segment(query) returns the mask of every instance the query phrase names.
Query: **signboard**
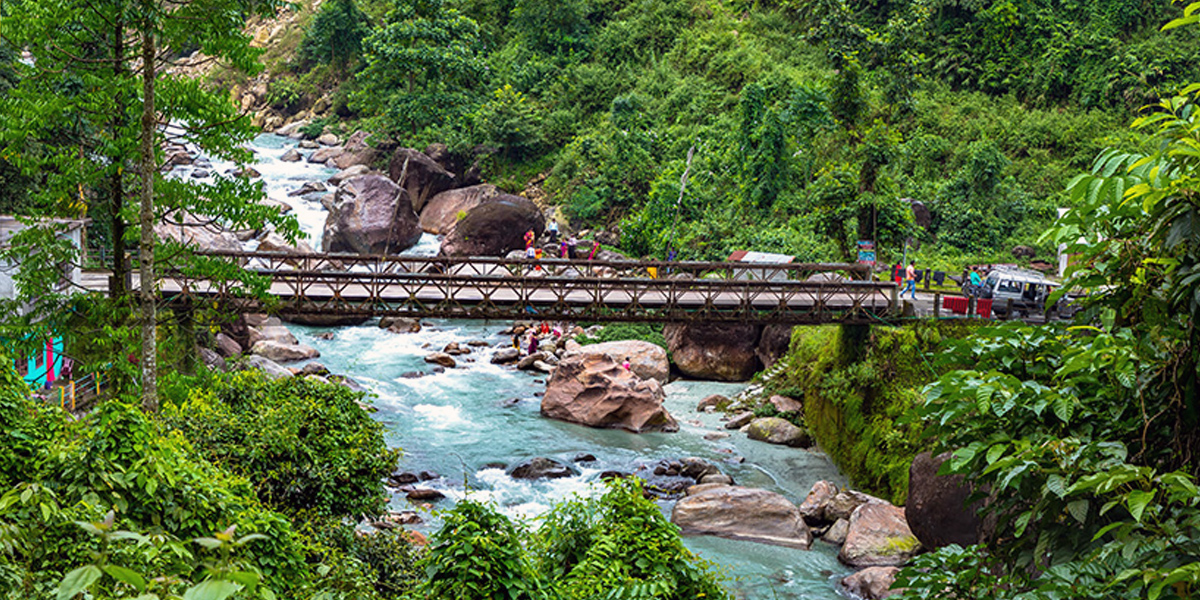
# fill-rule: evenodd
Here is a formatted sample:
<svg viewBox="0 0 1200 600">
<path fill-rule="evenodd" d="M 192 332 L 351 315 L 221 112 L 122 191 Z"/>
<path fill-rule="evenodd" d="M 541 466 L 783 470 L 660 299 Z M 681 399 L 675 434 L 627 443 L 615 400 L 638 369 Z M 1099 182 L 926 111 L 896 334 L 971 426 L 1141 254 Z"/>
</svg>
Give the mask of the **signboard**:
<svg viewBox="0 0 1200 600">
<path fill-rule="evenodd" d="M 863 264 L 874 267 L 876 260 L 875 243 L 871 240 L 861 240 L 857 242 L 858 256 L 857 261 L 859 264 Z"/>
</svg>

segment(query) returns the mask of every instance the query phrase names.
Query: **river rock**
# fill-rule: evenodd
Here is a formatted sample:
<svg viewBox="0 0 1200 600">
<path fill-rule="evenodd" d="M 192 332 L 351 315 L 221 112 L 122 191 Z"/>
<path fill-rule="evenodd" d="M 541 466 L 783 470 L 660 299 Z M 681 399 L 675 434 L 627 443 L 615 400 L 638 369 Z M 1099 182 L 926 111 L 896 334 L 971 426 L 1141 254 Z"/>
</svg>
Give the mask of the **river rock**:
<svg viewBox="0 0 1200 600">
<path fill-rule="evenodd" d="M 524 234 L 531 229 L 538 237 L 543 233 L 545 222 L 543 214 L 533 202 L 525 198 L 509 195 L 499 195 L 469 210 L 466 215 L 444 239 L 441 246 L 441 254 L 448 256 L 503 256 L 510 251 L 524 248 Z"/>
<path fill-rule="evenodd" d="M 424 357 L 425 362 L 439 365 L 448 368 L 455 368 L 457 364 L 454 358 L 447 354 L 440 352 L 435 352 Z"/>
<path fill-rule="evenodd" d="M 509 364 L 517 361 L 520 356 L 520 349 L 510 347 L 497 350 L 491 357 L 490 362 L 494 364 Z"/>
<path fill-rule="evenodd" d="M 904 509 L 882 502 L 871 502 L 859 506 L 850 517 L 846 539 L 837 558 L 844 563 L 854 567 L 885 566 L 900 566 L 916 555 L 921 548 L 921 544 L 910 530 L 904 517 Z"/>
<path fill-rule="evenodd" d="M 317 164 L 325 164 L 334 159 L 344 154 L 345 150 L 341 147 L 326 147 L 313 151 L 306 159 L 308 163 Z"/>
<path fill-rule="evenodd" d="M 310 181 L 304 183 L 301 187 L 288 193 L 288 197 L 297 197 L 313 193 L 323 192 L 327 189 L 325 185 L 318 181 Z"/>
<path fill-rule="evenodd" d="M 420 213 L 425 206 L 426 202 L 438 194 L 451 188 L 454 182 L 455 176 L 425 154 L 414 149 L 401 147 L 396 149 L 389 162 L 388 174 L 392 181 L 396 182 L 408 190 L 414 210 Z M 404 183 L 399 181 L 407 159 L 408 165 Z"/>
<path fill-rule="evenodd" d="M 720 483 L 706 483 L 702 484 L 698 484 L 690 486 L 685 491 L 686 495 L 691 496 L 701 494 L 716 489 L 724 487 L 728 487 L 728 484 Z"/>
<path fill-rule="evenodd" d="M 789 350 L 794 327 L 790 325 L 771 324 L 764 326 L 760 339 L 756 348 L 756 354 L 765 369 L 774 365 L 776 361 L 784 356 Z"/>
<path fill-rule="evenodd" d="M 421 331 L 422 327 L 418 320 L 409 318 L 385 316 L 380 319 L 378 326 L 383 329 L 387 329 L 394 333 L 416 333 Z"/>
<path fill-rule="evenodd" d="M 808 550 L 813 536 L 795 506 L 781 495 L 765 490 L 735 486 L 719 486 L 684 498 L 678 501 L 672 511 L 671 521 L 680 526 L 683 534 L 704 534 Z"/>
<path fill-rule="evenodd" d="M 673 359 L 682 372 L 693 378 L 726 381 L 746 381 L 759 369 L 759 360 L 756 351 L 762 328 L 758 325 L 723 323 L 697 325 L 672 323 L 665 326 L 663 332 Z"/>
<path fill-rule="evenodd" d="M 900 568 L 889 566 L 887 567 L 870 567 L 852 574 L 842 579 L 841 583 L 851 595 L 866 600 L 881 600 L 900 593 L 900 591 L 890 589 Z"/>
<path fill-rule="evenodd" d="M 705 412 L 710 408 L 717 410 L 719 410 L 729 405 L 731 401 L 728 397 L 718 394 L 714 394 L 706 397 L 697 404 L 697 412 Z"/>
<path fill-rule="evenodd" d="M 536 362 L 543 361 L 545 360 L 547 356 L 545 352 L 536 352 L 526 356 L 518 361 L 517 368 L 520 370 L 533 370 Z"/>
<path fill-rule="evenodd" d="M 289 204 L 280 200 L 267 197 L 259 199 L 257 203 L 262 206 L 272 208 L 281 214 L 285 214 L 294 211 L 293 207 Z"/>
<path fill-rule="evenodd" d="M 688 477 L 698 482 L 707 476 L 721 474 L 720 469 L 711 463 L 699 457 L 686 457 L 680 461 L 679 474 L 685 477 Z"/>
<path fill-rule="evenodd" d="M 154 232 L 160 238 L 173 240 L 201 251 L 238 252 L 242 249 L 241 243 L 233 232 L 223 230 L 212 223 L 210 219 L 197 217 L 190 214 L 184 214 L 182 219 L 172 215 L 172 222 L 155 225 Z"/>
<path fill-rule="evenodd" d="M 218 333 L 215 338 L 216 349 L 221 356 L 228 358 L 236 356 L 242 353 L 243 349 L 239 343 L 223 333 Z"/>
<path fill-rule="evenodd" d="M 255 345 L 257 342 L 265 340 L 279 343 L 285 345 L 295 345 L 299 343 L 297 339 L 290 331 L 280 323 L 279 325 L 270 325 L 264 324 L 257 327 L 251 327 L 248 331 L 248 339 L 251 346 Z"/>
<path fill-rule="evenodd" d="M 637 340 L 607 342 L 582 346 L 574 353 L 581 354 L 606 354 L 615 361 L 623 364 L 627 358 L 634 374 L 643 379 L 654 379 L 664 384 L 669 383 L 670 365 L 665 349 L 653 343 Z"/>
<path fill-rule="evenodd" d="M 282 236 L 275 232 L 269 232 L 259 240 L 257 251 L 264 252 L 280 252 L 292 254 L 311 254 L 315 253 L 314 249 L 302 240 L 298 240 L 295 244 L 291 244 Z"/>
<path fill-rule="evenodd" d="M 343 146 L 344 152 L 331 160 L 337 169 L 346 169 L 358 166 L 366 166 L 374 163 L 381 156 L 380 151 L 366 143 L 371 134 L 364 131 L 355 131 Z"/>
<path fill-rule="evenodd" d="M 444 498 L 445 497 L 443 493 L 439 491 L 425 488 L 416 488 L 406 493 L 406 497 L 410 500 L 417 501 L 436 501 Z"/>
<path fill-rule="evenodd" d="M 618 428 L 637 433 L 648 431 L 678 431 L 678 425 L 662 404 L 666 396 L 658 380 L 643 380 L 604 354 L 586 354 L 565 357 L 560 363 L 547 384 L 547 389 L 541 403 L 541 415 L 551 418 L 601 428 Z"/>
<path fill-rule="evenodd" d="M 326 180 L 330 185 L 337 186 L 343 182 L 354 177 L 368 174 L 370 171 L 369 167 L 362 165 L 354 165 L 338 172 Z"/>
<path fill-rule="evenodd" d="M 319 357 L 320 353 L 315 349 L 309 346 L 301 344 L 289 345 L 269 340 L 256 342 L 251 349 L 252 354 L 262 356 L 278 363 L 296 362 Z"/>
<path fill-rule="evenodd" d="M 706 475 L 699 479 L 699 484 L 709 484 L 732 485 L 734 482 L 733 478 L 728 475 L 720 473 Z"/>
<path fill-rule="evenodd" d="M 890 504 L 881 499 L 861 492 L 851 490 L 841 490 L 825 503 L 823 510 L 823 518 L 828 522 L 834 522 L 839 519 L 849 519 L 858 507 L 867 504 Z"/>
<path fill-rule="evenodd" d="M 811 438 L 807 431 L 798 427 L 785 419 L 777 417 L 757 418 L 748 425 L 747 434 L 750 439 L 781 445 L 806 448 L 812 445 Z"/>
<path fill-rule="evenodd" d="M 826 532 L 822 535 L 822 539 L 832 544 L 839 545 L 844 543 L 848 533 L 849 523 L 846 519 L 839 519 L 830 526 Z"/>
<path fill-rule="evenodd" d="M 494 185 L 482 184 L 465 188 L 448 190 L 438 194 L 428 201 L 421 213 L 420 220 L 420 225 L 425 232 L 441 235 L 449 233 L 457 224 L 460 218 L 464 217 L 469 210 L 487 201 L 500 195 L 500 191 Z"/>
<path fill-rule="evenodd" d="M 800 413 L 803 409 L 803 404 L 791 397 L 779 395 L 772 395 L 768 401 L 778 412 L 783 413 L 791 412 L 792 413 Z"/>
<path fill-rule="evenodd" d="M 297 162 L 302 161 L 303 157 L 299 151 L 295 148 L 290 148 L 281 156 L 279 160 L 286 162 Z"/>
<path fill-rule="evenodd" d="M 276 380 L 295 376 L 290 370 L 265 357 L 257 355 L 251 355 L 244 358 L 242 362 L 245 367 L 263 372 L 268 379 Z"/>
<path fill-rule="evenodd" d="M 340 140 L 337 135 L 330 133 L 324 133 L 315 140 L 318 144 L 325 146 L 336 146 L 340 144 Z"/>
<path fill-rule="evenodd" d="M 536 457 L 516 465 L 509 474 L 511 478 L 528 480 L 539 479 L 553 479 L 569 477 L 576 474 L 571 467 L 555 460 L 542 457 Z"/>
<path fill-rule="evenodd" d="M 755 419 L 755 413 L 748 411 L 737 414 L 724 424 L 726 429 L 739 429 L 747 425 Z"/>
<path fill-rule="evenodd" d="M 923 452 L 915 457 L 910 468 L 909 492 L 905 512 L 906 521 L 914 534 L 925 548 L 934 549 L 951 544 L 966 546 L 981 543 L 985 535 L 984 521 L 977 512 L 983 505 L 982 499 L 969 507 L 966 502 L 973 491 L 961 475 L 937 475 L 939 468 L 950 456 L 949 451 L 933 458 L 930 452 Z"/>
<path fill-rule="evenodd" d="M 829 501 L 837 495 L 839 491 L 837 486 L 833 482 L 821 480 L 815 483 L 799 507 L 801 514 L 809 525 L 816 526 L 828 522 L 824 514 L 825 508 Z"/>
<path fill-rule="evenodd" d="M 330 374 L 329 369 L 319 362 L 312 362 L 303 366 L 297 374 L 301 376 L 325 376 Z"/>
<path fill-rule="evenodd" d="M 385 252 L 396 254 L 416 244 L 422 234 L 406 193 L 387 178 L 376 175 L 364 175 L 344 181 L 335 194 L 334 205 L 326 220 L 323 239 L 323 249 L 327 252 L 349 252 L 363 254 L 381 254 Z"/>
<path fill-rule="evenodd" d="M 226 372 L 230 369 L 226 359 L 213 350 L 208 348 L 199 348 L 199 356 L 203 364 L 210 369 L 219 372 Z"/>
<path fill-rule="evenodd" d="M 314 150 L 320 148 L 320 144 L 313 140 L 301 140 L 298 144 L 299 148 L 304 149 Z"/>
</svg>

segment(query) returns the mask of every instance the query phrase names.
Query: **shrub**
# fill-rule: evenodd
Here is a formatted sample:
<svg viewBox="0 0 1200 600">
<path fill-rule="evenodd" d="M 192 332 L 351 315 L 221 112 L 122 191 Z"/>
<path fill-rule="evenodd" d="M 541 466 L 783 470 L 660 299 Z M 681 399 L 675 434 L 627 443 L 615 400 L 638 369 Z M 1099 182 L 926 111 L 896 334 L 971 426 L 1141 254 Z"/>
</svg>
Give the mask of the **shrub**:
<svg viewBox="0 0 1200 600">
<path fill-rule="evenodd" d="M 338 385 L 321 383 L 308 378 L 290 378 L 273 382 L 253 371 L 213 377 L 207 386 L 193 389 L 183 402 L 165 405 L 162 416 L 168 425 L 184 433 L 205 457 L 244 474 L 255 484 L 259 497 L 269 505 L 291 512 L 306 510 L 333 516 L 376 514 L 383 508 L 385 496 L 381 481 L 395 468 L 398 451 L 386 449 L 382 426 L 356 404 L 363 395 Z"/>
</svg>

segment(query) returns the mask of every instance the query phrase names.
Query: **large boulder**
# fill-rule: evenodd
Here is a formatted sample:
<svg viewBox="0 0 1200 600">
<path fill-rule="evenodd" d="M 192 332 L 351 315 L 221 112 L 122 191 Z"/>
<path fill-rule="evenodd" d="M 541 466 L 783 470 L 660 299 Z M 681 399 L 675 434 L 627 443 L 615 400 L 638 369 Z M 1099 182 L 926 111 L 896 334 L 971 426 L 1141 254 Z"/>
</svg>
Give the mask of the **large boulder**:
<svg viewBox="0 0 1200 600">
<path fill-rule="evenodd" d="M 335 195 L 333 207 L 326 220 L 322 246 L 325 252 L 344 252 L 366 254 L 398 253 L 415 245 L 422 235 L 418 220 L 406 193 L 390 180 L 379 175 L 364 175 L 344 181 L 339 187 Z"/>
<path fill-rule="evenodd" d="M 617 362 L 623 364 L 626 359 L 630 362 L 630 368 L 634 374 L 643 379 L 654 379 L 664 384 L 669 383 L 670 365 L 666 351 L 662 347 L 649 342 L 637 340 L 627 340 L 581 346 L 571 354 L 606 354 Z"/>
<path fill-rule="evenodd" d="M 961 475 L 937 475 L 940 466 L 951 456 L 949 452 L 933 457 L 930 452 L 923 452 L 915 457 L 910 469 L 909 491 L 905 514 L 908 525 L 924 547 L 934 549 L 951 544 L 966 546 L 980 543 L 984 536 L 984 520 L 976 513 L 982 505 L 982 499 L 969 507 L 966 502 L 973 491 Z"/>
<path fill-rule="evenodd" d="M 183 214 L 181 219 L 178 215 L 171 215 L 171 223 L 160 223 L 154 227 L 154 232 L 159 238 L 170 239 L 198 250 L 203 251 L 236 252 L 243 250 L 241 243 L 233 232 L 227 231 L 214 224 L 210 219 L 197 217 L 190 214 Z"/>
<path fill-rule="evenodd" d="M 703 534 L 803 549 L 808 549 L 812 541 L 812 534 L 799 513 L 797 507 L 781 495 L 765 490 L 735 486 L 721 486 L 704 490 L 679 500 L 672 511 L 671 521 L 679 526 L 684 534 Z"/>
<path fill-rule="evenodd" d="M 475 207 L 487 201 L 500 195 L 500 191 L 495 186 L 488 184 L 483 184 L 474 186 L 441 192 L 428 201 L 420 215 L 420 226 L 425 232 L 441 235 L 447 234 L 457 225 L 459 218 Z"/>
<path fill-rule="evenodd" d="M 756 352 L 762 329 L 759 325 L 729 323 L 701 324 L 666 324 L 663 332 L 673 359 L 682 372 L 693 378 L 724 381 L 746 381 L 758 370 L 759 360 Z"/>
<path fill-rule="evenodd" d="M 899 567 L 870 567 L 854 573 L 842 579 L 841 583 L 850 594 L 865 600 L 882 600 L 901 592 L 890 589 L 899 571 Z"/>
<path fill-rule="evenodd" d="M 533 202 L 525 198 L 509 195 L 500 195 L 469 210 L 442 242 L 441 254 L 448 256 L 503 256 L 512 250 L 523 249 L 525 232 L 532 230 L 538 237 L 542 234 L 545 224 L 544 215 Z"/>
<path fill-rule="evenodd" d="M 267 378 L 275 380 L 293 377 L 292 371 L 265 357 L 257 355 L 251 355 L 244 358 L 240 363 L 244 368 L 261 371 Z"/>
<path fill-rule="evenodd" d="M 314 348 L 301 344 L 290 345 L 268 340 L 256 342 L 251 349 L 252 354 L 266 358 L 277 363 L 295 362 L 319 357 L 320 353 Z"/>
<path fill-rule="evenodd" d="M 648 431 L 678 431 L 678 424 L 662 405 L 666 395 L 657 380 L 643 380 L 605 354 L 583 354 L 566 357 L 561 361 L 548 382 L 546 392 L 541 403 L 541 415 L 551 418 L 601 428 L 618 428 L 637 433 Z"/>
<path fill-rule="evenodd" d="M 855 567 L 888 566 L 901 566 L 919 552 L 921 545 L 909 528 L 904 516 L 904 509 L 884 502 L 869 502 L 856 508 L 850 518 L 846 538 L 838 557 L 843 563 Z"/>
<path fill-rule="evenodd" d="M 378 151 L 366 143 L 370 134 L 363 131 L 358 131 L 351 135 L 344 146 L 344 152 L 332 159 L 334 167 L 342 170 L 361 165 L 368 166 L 380 157 Z"/>
<path fill-rule="evenodd" d="M 812 445 L 811 436 L 803 429 L 780 417 L 766 417 L 756 419 L 750 423 L 747 429 L 747 436 L 751 439 L 774 444 L 806 448 Z"/>
<path fill-rule="evenodd" d="M 756 353 L 764 368 L 770 368 L 775 362 L 786 354 L 790 346 L 791 338 L 794 327 L 790 325 L 771 324 L 764 327 L 756 349 Z"/>
<path fill-rule="evenodd" d="M 409 193 L 414 211 L 421 212 L 427 201 L 438 194 L 451 188 L 454 182 L 455 176 L 425 154 L 415 149 L 401 147 L 396 149 L 389 162 L 388 175 L 394 181 L 402 185 Z M 408 165 L 406 173 L 403 166 L 407 160 Z M 403 173 L 405 177 L 404 183 L 399 181 Z"/>
</svg>

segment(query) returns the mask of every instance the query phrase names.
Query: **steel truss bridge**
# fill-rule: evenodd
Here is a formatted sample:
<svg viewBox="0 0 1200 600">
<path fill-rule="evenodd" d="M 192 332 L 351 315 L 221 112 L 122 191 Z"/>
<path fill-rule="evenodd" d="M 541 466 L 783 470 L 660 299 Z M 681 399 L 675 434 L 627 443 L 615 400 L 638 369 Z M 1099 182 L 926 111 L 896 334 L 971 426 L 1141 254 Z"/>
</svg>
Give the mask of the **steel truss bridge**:
<svg viewBox="0 0 1200 600">
<path fill-rule="evenodd" d="M 791 264 L 503 259 L 487 257 L 422 257 L 337 254 L 294 254 L 263 252 L 205 252 L 198 255 L 226 260 L 269 280 L 267 301 L 247 293 L 237 281 L 203 279 L 176 271 L 163 274 L 159 292 L 169 301 L 193 304 L 217 302 L 222 308 L 256 313 L 268 308 L 284 316 L 362 318 L 383 316 L 509 320 L 528 318 L 573 321 L 686 322 L 733 322 L 793 324 L 865 324 L 900 321 L 896 283 L 868 281 L 867 267 L 850 264 Z"/>
</svg>

